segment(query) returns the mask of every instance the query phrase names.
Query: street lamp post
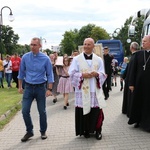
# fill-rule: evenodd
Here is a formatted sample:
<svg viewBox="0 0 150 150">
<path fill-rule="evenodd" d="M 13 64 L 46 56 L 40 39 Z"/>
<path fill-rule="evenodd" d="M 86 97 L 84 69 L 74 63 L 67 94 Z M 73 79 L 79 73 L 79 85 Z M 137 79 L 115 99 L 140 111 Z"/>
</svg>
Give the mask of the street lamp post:
<svg viewBox="0 0 150 150">
<path fill-rule="evenodd" d="M 1 8 L 0 15 L 0 40 L 1 50 L 0 48 L 1 52 L 1 58 L 2 56 L 2 46 L 1 41 L 2 43 L 2 37 L 1 39 L 2 35 L 2 31 L 3 21 L 3 17 L 2 12 L 4 8 L 8 8 L 10 11 L 9 17 L 9 21 L 11 21 L 11 23 L 14 19 L 11 8 L 7 6 L 5 6 Z"/>
<path fill-rule="evenodd" d="M 113 37 L 117 37 L 121 29 L 120 28 L 116 28 L 113 34 Z"/>
</svg>

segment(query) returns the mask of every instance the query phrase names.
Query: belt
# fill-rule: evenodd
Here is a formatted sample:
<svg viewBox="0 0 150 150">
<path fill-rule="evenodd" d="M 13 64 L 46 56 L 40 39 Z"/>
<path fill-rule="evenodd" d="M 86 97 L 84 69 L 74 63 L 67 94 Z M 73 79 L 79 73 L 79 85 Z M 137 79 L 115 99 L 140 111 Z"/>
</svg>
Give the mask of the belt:
<svg viewBox="0 0 150 150">
<path fill-rule="evenodd" d="M 39 87 L 44 85 L 46 82 L 39 84 L 31 84 L 26 82 L 24 83 L 30 86 L 35 86 Z"/>
<path fill-rule="evenodd" d="M 60 76 L 64 78 L 69 78 L 69 76 Z"/>
</svg>

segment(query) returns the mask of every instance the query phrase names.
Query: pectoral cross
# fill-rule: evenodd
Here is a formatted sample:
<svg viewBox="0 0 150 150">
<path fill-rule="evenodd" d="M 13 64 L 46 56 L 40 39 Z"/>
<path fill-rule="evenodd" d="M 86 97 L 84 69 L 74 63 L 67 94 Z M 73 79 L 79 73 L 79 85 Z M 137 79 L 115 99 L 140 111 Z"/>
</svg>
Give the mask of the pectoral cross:
<svg viewBox="0 0 150 150">
<path fill-rule="evenodd" d="M 145 72 L 146 65 L 143 65 L 143 69 Z"/>
</svg>

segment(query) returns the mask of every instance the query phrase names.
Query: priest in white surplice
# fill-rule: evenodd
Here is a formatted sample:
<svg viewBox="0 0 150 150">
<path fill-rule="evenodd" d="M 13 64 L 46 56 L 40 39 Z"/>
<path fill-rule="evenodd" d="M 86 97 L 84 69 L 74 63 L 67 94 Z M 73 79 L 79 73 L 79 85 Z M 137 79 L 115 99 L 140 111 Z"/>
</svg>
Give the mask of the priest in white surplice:
<svg viewBox="0 0 150 150">
<path fill-rule="evenodd" d="M 102 109 L 102 108 L 106 106 L 106 102 L 105 102 L 102 90 L 102 86 L 106 78 L 106 76 L 104 70 L 104 66 L 102 58 L 93 53 L 94 45 L 94 40 L 91 38 L 86 38 L 84 41 L 83 45 L 84 51 L 80 54 L 78 56 L 74 57 L 70 67 L 69 69 L 69 73 L 71 80 L 72 84 L 75 88 L 75 122 L 76 136 L 81 135 L 79 136 L 84 135 L 85 138 L 89 138 L 91 133 L 95 133 L 96 139 L 99 140 L 103 137 L 101 133 L 102 129 L 102 124 L 104 119 L 104 115 Z"/>
</svg>

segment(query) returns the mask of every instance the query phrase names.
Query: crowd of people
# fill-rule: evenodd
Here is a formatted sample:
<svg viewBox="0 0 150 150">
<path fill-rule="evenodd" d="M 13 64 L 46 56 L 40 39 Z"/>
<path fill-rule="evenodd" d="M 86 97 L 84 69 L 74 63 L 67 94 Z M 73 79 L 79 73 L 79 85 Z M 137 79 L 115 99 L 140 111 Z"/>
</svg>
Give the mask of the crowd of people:
<svg viewBox="0 0 150 150">
<path fill-rule="evenodd" d="M 83 136 L 89 139 L 91 134 L 95 134 L 97 140 L 102 140 L 102 128 L 104 117 L 103 108 L 106 107 L 106 101 L 110 96 L 109 92 L 112 90 L 112 86 L 117 86 L 117 76 L 120 76 L 120 91 L 123 91 L 122 113 L 127 115 L 129 119 L 128 124 L 135 124 L 135 127 L 141 127 L 147 131 L 150 131 L 150 117 L 149 115 L 150 111 L 149 107 L 150 107 L 148 87 L 150 84 L 149 73 L 150 75 L 150 35 L 143 37 L 142 44 L 142 50 L 139 50 L 139 44 L 136 42 L 132 42 L 130 46 L 131 56 L 130 60 L 126 56 L 121 64 L 109 53 L 109 47 L 103 47 L 103 58 L 96 55 L 93 51 L 95 41 L 91 38 L 86 38 L 83 42 L 83 52 L 79 53 L 76 49 L 70 58 L 66 53 L 62 58 L 62 64 L 58 66 L 58 56 L 57 52 L 54 52 L 48 56 L 40 51 L 41 45 L 39 38 L 34 38 L 31 40 L 30 47 L 31 51 L 25 54 L 21 58 L 16 54 L 11 58 L 8 54 L 5 60 L 0 60 L 0 87 L 4 88 L 3 79 L 4 73 L 6 79 L 8 88 L 10 88 L 12 79 L 16 84 L 16 88 L 18 88 L 19 93 L 23 93 L 22 104 L 22 111 L 23 117 L 26 127 L 26 133 L 20 141 L 24 142 L 34 135 L 32 120 L 30 114 L 31 105 L 34 99 L 36 99 L 40 122 L 40 131 L 42 140 L 47 138 L 46 132 L 47 128 L 46 99 L 47 96 L 53 96 L 53 102 L 54 104 L 58 102 L 57 96 L 62 93 L 64 101 L 63 108 L 66 111 L 69 105 L 69 93 L 75 92 L 75 126 L 76 136 Z"/>
<path fill-rule="evenodd" d="M 3 81 L 5 77 L 5 79 L 7 83 L 7 88 L 10 89 L 12 87 L 11 82 L 12 84 L 12 79 L 16 84 L 16 88 L 18 88 L 18 77 L 17 79 L 19 69 L 20 67 L 21 58 L 19 57 L 17 53 L 13 54 L 15 55 L 9 56 L 11 55 L 6 55 L 6 56 L 3 61 L 1 57 L 0 60 L 0 88 L 4 88 L 4 86 Z"/>
</svg>

